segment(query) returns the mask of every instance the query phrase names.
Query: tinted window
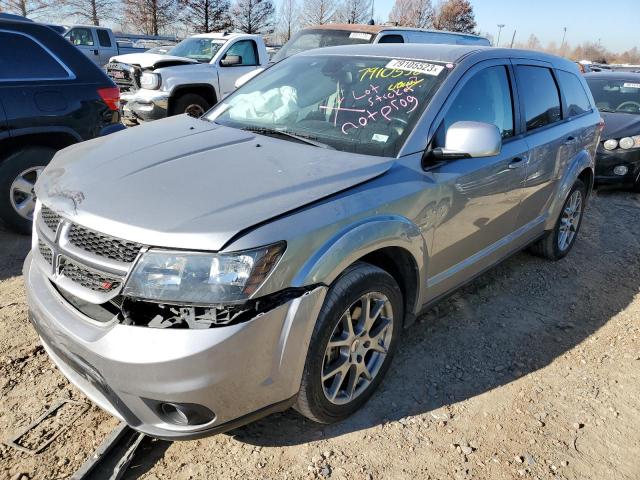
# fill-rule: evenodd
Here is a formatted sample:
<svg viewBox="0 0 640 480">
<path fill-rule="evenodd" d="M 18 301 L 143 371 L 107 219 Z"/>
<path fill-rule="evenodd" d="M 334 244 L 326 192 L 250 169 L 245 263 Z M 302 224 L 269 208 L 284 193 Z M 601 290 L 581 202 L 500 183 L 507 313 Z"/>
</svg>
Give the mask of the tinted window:
<svg viewBox="0 0 640 480">
<path fill-rule="evenodd" d="M 404 43 L 404 38 L 400 35 L 394 34 L 392 35 L 386 35 L 381 38 L 378 43 Z"/>
<path fill-rule="evenodd" d="M 5 32 L 0 32 L 0 80 L 17 79 L 47 79 L 66 78 L 70 76 L 60 63 L 32 39 L 22 35 Z"/>
<path fill-rule="evenodd" d="M 94 46 L 94 42 L 92 32 L 89 28 L 74 28 L 68 32 L 65 36 L 73 45 L 78 46 Z"/>
<path fill-rule="evenodd" d="M 257 65 L 257 59 L 255 43 L 253 40 L 241 40 L 232 45 L 227 52 L 226 55 L 233 56 L 237 56 L 241 57 L 241 61 L 240 65 L 245 66 L 253 66 Z"/>
<path fill-rule="evenodd" d="M 454 123 L 458 121 L 475 121 L 493 124 L 499 128 L 503 138 L 513 136 L 514 132 L 512 97 L 507 71 L 504 66 L 496 66 L 487 68 L 477 73 L 465 84 L 457 95 L 446 115 L 443 124 L 438 132 L 437 140 L 438 146 L 444 146 L 444 139 L 447 129 Z"/>
<path fill-rule="evenodd" d="M 574 74 L 557 69 L 556 74 L 567 103 L 568 109 L 567 116 L 571 117 L 579 115 L 589 111 L 591 107 L 589 99 L 580 80 Z"/>
<path fill-rule="evenodd" d="M 109 34 L 109 32 L 105 30 L 99 29 L 98 31 L 97 29 L 97 34 L 100 46 L 105 47 L 111 47 L 111 40 Z"/>
<path fill-rule="evenodd" d="M 518 66 L 519 91 L 524 103 L 526 126 L 527 130 L 533 130 L 548 125 L 561 119 L 560 99 L 557 87 L 551 72 L 548 68 L 532 66 Z"/>
</svg>

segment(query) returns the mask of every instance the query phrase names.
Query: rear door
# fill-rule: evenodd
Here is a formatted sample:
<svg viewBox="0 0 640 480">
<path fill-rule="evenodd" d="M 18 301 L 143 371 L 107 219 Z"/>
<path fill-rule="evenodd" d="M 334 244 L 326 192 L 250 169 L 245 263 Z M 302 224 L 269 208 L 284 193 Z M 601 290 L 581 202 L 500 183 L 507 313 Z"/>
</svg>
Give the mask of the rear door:
<svg viewBox="0 0 640 480">
<path fill-rule="evenodd" d="M 94 32 L 92 28 L 84 27 L 74 27 L 67 32 L 64 36 L 77 48 L 98 65 L 102 65 L 100 57 L 100 53 L 97 38 L 94 37 Z"/>
<path fill-rule="evenodd" d="M 255 41 L 250 39 L 239 40 L 230 45 L 218 64 L 220 87 L 222 98 L 233 91 L 235 87 L 235 81 L 241 76 L 258 68 L 259 64 L 258 49 Z M 241 58 L 241 63 L 237 65 L 226 66 L 222 65 L 222 61 L 228 56 L 237 56 Z"/>
<path fill-rule="evenodd" d="M 489 265 L 502 256 L 511 243 L 509 239 L 516 229 L 527 156 L 527 144 L 518 130 L 518 103 L 513 101 L 517 96 L 513 83 L 509 61 L 505 59 L 481 63 L 470 70 L 452 93 L 436 121 L 437 128 L 432 147 L 443 147 L 447 128 L 457 121 L 477 121 L 496 125 L 502 134 L 503 142 L 501 153 L 493 157 L 456 159 L 431 168 L 426 172 L 431 181 L 441 185 L 441 192 L 436 209 L 436 226 L 428 271 L 430 294 L 435 296 L 446 291 Z"/>
<path fill-rule="evenodd" d="M 520 224 L 534 224 L 541 233 L 545 216 L 564 168 L 575 150 L 576 139 L 571 133 L 571 125 L 562 121 L 562 105 L 559 88 L 552 67 L 545 62 L 526 60 L 516 60 L 514 64 L 521 103 L 522 117 L 522 127 L 530 151 L 524 184 L 524 194 L 519 220 Z"/>
<path fill-rule="evenodd" d="M 4 138 L 9 136 L 9 131 L 8 126 L 6 121 L 6 117 L 3 106 L 1 100 L 0 102 L 0 141 Z M 2 85 L 0 82 L 0 90 L 2 89 Z"/>
<path fill-rule="evenodd" d="M 98 65 L 102 66 L 109 62 L 110 58 L 118 54 L 117 46 L 115 40 L 112 36 L 110 31 L 106 29 L 100 28 L 96 28 L 95 33 L 96 33 L 99 49 L 99 58 Z"/>
</svg>

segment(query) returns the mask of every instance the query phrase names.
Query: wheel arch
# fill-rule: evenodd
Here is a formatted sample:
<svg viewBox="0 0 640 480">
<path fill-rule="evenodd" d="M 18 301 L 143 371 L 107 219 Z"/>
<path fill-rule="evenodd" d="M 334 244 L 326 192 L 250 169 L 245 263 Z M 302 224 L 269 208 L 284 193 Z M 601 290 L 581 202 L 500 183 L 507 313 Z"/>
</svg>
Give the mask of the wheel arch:
<svg viewBox="0 0 640 480">
<path fill-rule="evenodd" d="M 11 137 L 6 138 L 0 142 L 0 162 L 17 151 L 26 147 L 48 147 L 60 150 L 83 140 L 73 133 L 63 130 L 57 130 L 55 131 L 33 132 L 15 135 L 13 131 Z"/>
<path fill-rule="evenodd" d="M 188 84 L 186 85 L 179 85 L 174 88 L 168 102 L 168 111 L 171 112 L 178 98 L 183 95 L 188 94 L 196 94 L 202 96 L 212 106 L 216 104 L 218 100 L 217 92 L 213 86 L 209 84 Z"/>
</svg>

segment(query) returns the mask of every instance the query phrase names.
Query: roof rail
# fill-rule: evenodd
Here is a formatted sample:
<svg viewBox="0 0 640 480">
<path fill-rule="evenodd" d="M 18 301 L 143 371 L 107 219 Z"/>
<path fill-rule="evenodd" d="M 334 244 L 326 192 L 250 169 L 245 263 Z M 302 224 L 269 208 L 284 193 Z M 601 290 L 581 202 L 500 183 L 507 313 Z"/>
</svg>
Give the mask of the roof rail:
<svg viewBox="0 0 640 480">
<path fill-rule="evenodd" d="M 34 21 L 26 17 L 14 14 L 6 13 L 0 13 L 0 20 L 13 20 L 17 21 L 32 22 Z"/>
</svg>

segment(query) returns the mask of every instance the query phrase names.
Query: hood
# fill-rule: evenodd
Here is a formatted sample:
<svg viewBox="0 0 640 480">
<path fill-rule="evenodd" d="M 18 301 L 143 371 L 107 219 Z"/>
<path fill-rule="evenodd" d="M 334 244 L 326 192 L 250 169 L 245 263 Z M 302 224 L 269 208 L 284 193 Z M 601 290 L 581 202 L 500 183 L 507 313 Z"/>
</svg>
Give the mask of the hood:
<svg viewBox="0 0 640 480">
<path fill-rule="evenodd" d="M 603 141 L 611 138 L 618 139 L 629 136 L 640 135 L 640 114 L 618 113 L 600 112 L 601 116 L 605 122 L 605 127 L 601 137 Z"/>
<path fill-rule="evenodd" d="M 115 62 L 119 62 L 131 65 L 137 65 L 143 68 L 158 68 L 167 64 L 171 65 L 194 64 L 200 63 L 195 60 L 184 57 L 147 53 L 134 53 L 130 54 L 120 55 L 112 57 L 110 61 Z"/>
<path fill-rule="evenodd" d="M 44 204 L 81 225 L 114 236 L 152 246 L 219 251 L 234 236 L 245 229 L 378 176 L 392 167 L 393 159 L 341 152 L 254 134 L 246 131 L 229 128 L 183 115 L 162 120 L 75 145 L 59 152 L 37 181 L 36 194 Z"/>
</svg>

